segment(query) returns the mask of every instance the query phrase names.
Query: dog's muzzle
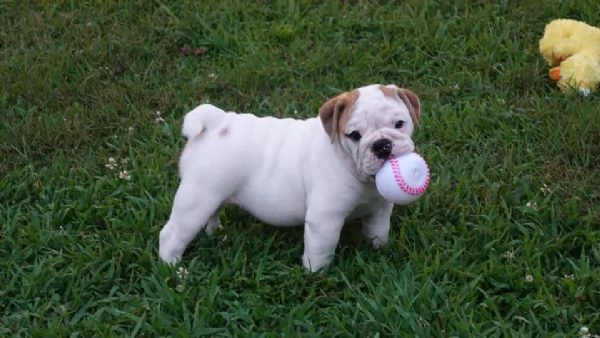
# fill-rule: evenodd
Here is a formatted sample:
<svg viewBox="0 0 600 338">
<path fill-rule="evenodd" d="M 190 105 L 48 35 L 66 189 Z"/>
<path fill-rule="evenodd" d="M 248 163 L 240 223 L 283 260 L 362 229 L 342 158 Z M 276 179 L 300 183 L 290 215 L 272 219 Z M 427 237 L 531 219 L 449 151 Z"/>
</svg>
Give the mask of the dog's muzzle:
<svg viewBox="0 0 600 338">
<path fill-rule="evenodd" d="M 371 149 L 377 158 L 382 159 L 387 159 L 390 157 L 392 150 L 393 144 L 392 146 L 392 141 L 388 139 L 379 139 L 372 144 Z"/>
</svg>

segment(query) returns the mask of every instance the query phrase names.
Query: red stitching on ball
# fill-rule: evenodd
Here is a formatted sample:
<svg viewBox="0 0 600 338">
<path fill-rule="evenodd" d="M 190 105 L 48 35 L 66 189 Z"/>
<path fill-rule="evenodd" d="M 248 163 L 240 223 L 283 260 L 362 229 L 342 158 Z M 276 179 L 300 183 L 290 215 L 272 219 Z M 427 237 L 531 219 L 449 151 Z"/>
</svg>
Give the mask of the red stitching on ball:
<svg viewBox="0 0 600 338">
<path fill-rule="evenodd" d="M 422 186 L 416 187 L 412 187 L 408 185 L 401 174 L 399 164 L 396 158 L 390 158 L 390 165 L 396 182 L 401 189 L 406 193 L 413 196 L 418 196 L 424 193 L 430 182 L 430 172 L 428 167 L 426 166 L 427 171 L 425 181 Z"/>
</svg>

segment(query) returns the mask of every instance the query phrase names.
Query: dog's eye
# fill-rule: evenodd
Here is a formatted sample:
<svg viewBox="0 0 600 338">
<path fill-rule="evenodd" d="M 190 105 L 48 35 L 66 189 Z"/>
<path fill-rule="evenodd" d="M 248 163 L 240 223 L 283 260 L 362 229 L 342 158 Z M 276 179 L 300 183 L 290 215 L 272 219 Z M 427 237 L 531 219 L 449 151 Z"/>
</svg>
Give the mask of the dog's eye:
<svg viewBox="0 0 600 338">
<path fill-rule="evenodd" d="M 400 120 L 401 121 L 397 121 L 395 124 L 395 128 L 398 129 L 402 128 L 404 124 L 404 121 Z"/>
<path fill-rule="evenodd" d="M 362 136 L 361 135 L 358 131 L 354 131 L 346 135 L 347 137 L 356 142 L 360 140 Z"/>
</svg>

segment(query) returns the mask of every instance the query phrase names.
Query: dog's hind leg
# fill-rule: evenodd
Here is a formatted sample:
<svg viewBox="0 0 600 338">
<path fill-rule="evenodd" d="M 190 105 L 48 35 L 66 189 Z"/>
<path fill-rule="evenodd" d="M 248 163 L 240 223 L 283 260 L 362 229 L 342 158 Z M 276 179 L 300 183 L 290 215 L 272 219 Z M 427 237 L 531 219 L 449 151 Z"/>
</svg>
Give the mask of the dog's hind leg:
<svg viewBox="0 0 600 338">
<path fill-rule="evenodd" d="M 169 220 L 160 232 L 159 241 L 159 254 L 162 260 L 168 263 L 173 264 L 180 260 L 184 251 L 188 245 L 195 237 L 207 224 L 213 228 L 219 223 L 218 214 L 220 207 L 223 202 L 222 198 L 211 193 L 196 184 L 188 182 L 182 182 L 179 187 L 175 195 L 172 211 Z"/>
</svg>

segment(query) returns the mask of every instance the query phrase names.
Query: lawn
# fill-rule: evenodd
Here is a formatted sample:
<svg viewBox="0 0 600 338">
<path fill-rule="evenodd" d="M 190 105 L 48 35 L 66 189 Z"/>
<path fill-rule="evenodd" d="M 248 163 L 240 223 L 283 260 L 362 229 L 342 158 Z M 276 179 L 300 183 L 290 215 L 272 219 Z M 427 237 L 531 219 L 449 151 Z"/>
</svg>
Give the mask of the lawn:
<svg viewBox="0 0 600 338">
<path fill-rule="evenodd" d="M 547 21 L 566 16 L 599 26 L 600 3 L 592 1 L 457 1 L 452 5 L 428 1 L 276 1 L 205 0 L 201 1 L 80 1 L 0 2 L 0 180 L 0 335 L 24 337 L 199 336 L 236 337 L 577 337 L 582 326 L 600 334 L 600 92 L 586 97 L 559 93 L 537 48 Z M 265 226 L 240 209 L 227 208 L 221 217 L 225 227 L 213 236 L 199 235 L 176 268 L 162 264 L 157 255 L 158 233 L 167 220 L 178 181 L 177 160 L 184 141 L 179 130 L 185 113 L 203 101 L 231 110 L 284 117 L 313 117 L 327 98 L 368 83 L 393 83 L 413 89 L 422 99 L 422 126 L 413 137 L 430 165 L 433 177 L 428 193 L 412 205 L 395 208 L 390 244 L 376 252 L 357 233 L 355 224 L 347 224 L 332 267 L 324 274 L 309 274 L 301 268 L 302 228 L 282 229 Z"/>
</svg>

